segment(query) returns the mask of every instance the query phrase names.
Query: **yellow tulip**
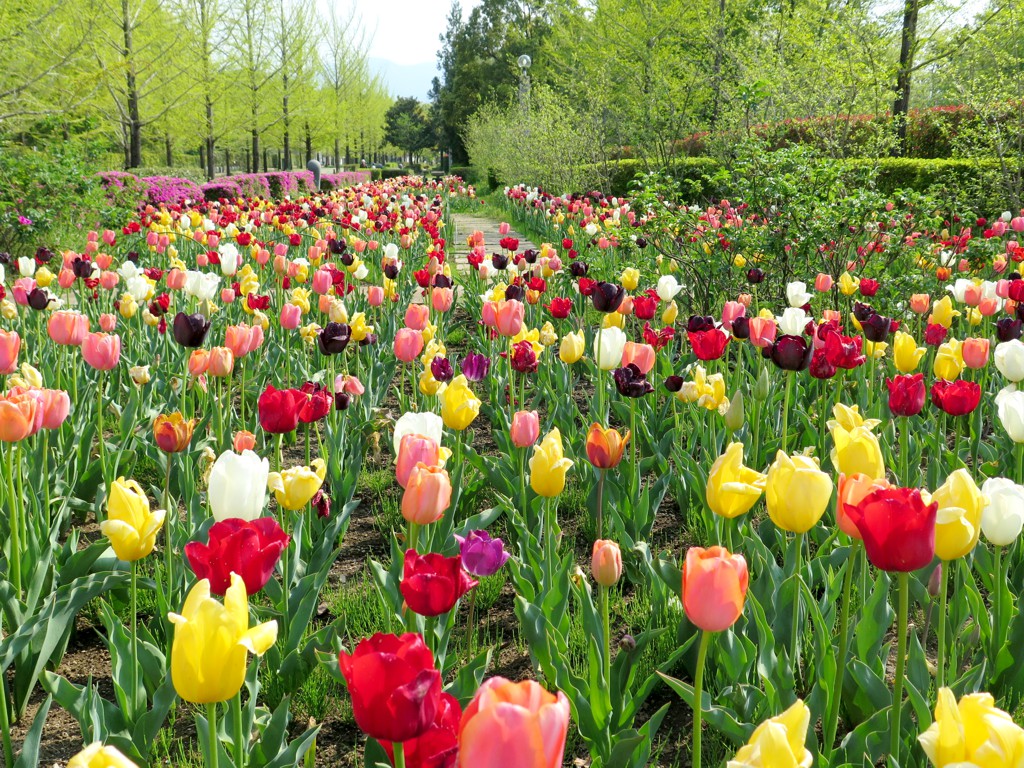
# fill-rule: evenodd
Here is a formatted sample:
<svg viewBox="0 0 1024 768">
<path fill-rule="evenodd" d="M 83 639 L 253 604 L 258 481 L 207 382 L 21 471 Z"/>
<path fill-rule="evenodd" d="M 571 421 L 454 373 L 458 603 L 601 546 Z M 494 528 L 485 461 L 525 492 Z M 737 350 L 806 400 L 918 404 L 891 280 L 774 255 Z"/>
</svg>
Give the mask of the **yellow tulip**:
<svg viewBox="0 0 1024 768">
<path fill-rule="evenodd" d="M 806 734 L 810 723 L 810 710 L 802 700 L 797 700 L 790 708 L 780 715 L 765 721 L 756 728 L 748 743 L 738 751 L 734 759 L 728 762 L 727 768 L 810 768 L 813 763 L 813 756 L 805 747 Z"/>
<path fill-rule="evenodd" d="M 640 271 L 633 267 L 629 267 L 624 269 L 620 276 L 620 284 L 628 291 L 635 291 L 639 284 Z"/>
<path fill-rule="evenodd" d="M 463 431 L 472 423 L 479 414 L 482 402 L 472 391 L 465 376 L 460 374 L 439 392 L 442 420 L 447 427 L 456 431 Z"/>
<path fill-rule="evenodd" d="M 623 329 L 625 325 L 625 316 L 619 312 L 612 312 L 603 314 L 602 325 L 603 328 L 617 327 Z"/>
<path fill-rule="evenodd" d="M 981 530 L 982 511 L 988 502 L 966 468 L 960 468 L 951 474 L 939 489 L 933 493 L 931 500 L 938 504 L 935 534 L 935 554 L 942 560 L 947 561 L 957 559 L 971 552 L 977 544 Z"/>
<path fill-rule="evenodd" d="M 418 388 L 421 393 L 426 396 L 433 396 L 438 393 L 442 386 L 442 382 L 437 381 L 434 377 L 431 370 L 428 368 L 419 375 L 418 384 Z"/>
<path fill-rule="evenodd" d="M 859 281 L 854 280 L 852 276 L 847 272 L 843 272 L 840 276 L 838 282 L 840 292 L 844 295 L 849 296 L 854 294 L 859 288 Z"/>
<path fill-rule="evenodd" d="M 864 419 L 860 413 L 858 405 L 850 406 L 841 403 L 837 403 L 833 408 L 833 419 L 827 421 L 826 426 L 831 431 L 839 427 L 844 429 L 850 431 L 858 427 L 863 427 L 871 431 L 882 422 L 878 419 Z"/>
<path fill-rule="evenodd" d="M 706 489 L 706 499 L 708 506 L 715 514 L 727 518 L 735 518 L 748 512 L 760 497 L 765 487 L 766 479 L 765 475 L 743 465 L 743 444 L 739 442 L 731 442 L 726 450 L 714 463 L 709 474 Z"/>
<path fill-rule="evenodd" d="M 43 382 L 41 374 L 37 369 L 27 362 L 23 362 L 19 369 L 20 373 L 12 375 L 8 378 L 7 383 L 8 387 L 22 387 L 28 389 L 43 387 Z"/>
<path fill-rule="evenodd" d="M 118 305 L 118 310 L 121 316 L 125 319 L 130 319 L 134 317 L 138 310 L 138 304 L 131 294 L 126 293 L 122 295 Z"/>
<path fill-rule="evenodd" d="M 535 354 L 539 356 L 543 352 L 544 346 L 541 342 L 541 334 L 540 330 L 535 328 L 529 329 L 524 325 L 517 334 L 509 339 L 509 344 L 510 348 L 519 342 L 526 341 L 530 342 L 532 348 Z"/>
<path fill-rule="evenodd" d="M 679 310 L 675 301 L 670 301 L 662 313 L 661 318 L 663 325 L 668 326 L 674 325 L 678 317 Z"/>
<path fill-rule="evenodd" d="M 864 340 L 863 349 L 866 357 L 877 359 L 881 359 L 885 357 L 885 353 L 888 348 L 888 343 L 882 341 L 876 342 L 866 339 Z"/>
<path fill-rule="evenodd" d="M 363 341 L 368 335 L 374 333 L 375 327 L 367 323 L 365 315 L 362 311 L 353 315 L 350 323 L 351 335 L 351 340 L 355 342 Z"/>
<path fill-rule="evenodd" d="M 550 321 L 546 321 L 540 330 L 539 335 L 540 344 L 544 347 L 549 347 L 554 345 L 558 340 L 558 336 L 553 325 Z"/>
<path fill-rule="evenodd" d="M 775 525 L 784 530 L 796 533 L 804 533 L 812 528 L 821 518 L 830 501 L 833 489 L 833 482 L 830 476 L 821 470 L 817 459 L 802 455 L 789 456 L 780 450 L 768 471 L 765 490 L 768 513 Z"/>
<path fill-rule="evenodd" d="M 913 337 L 909 334 L 902 331 L 897 331 L 894 337 L 893 346 L 894 353 L 893 357 L 897 370 L 904 375 L 915 371 L 921 359 L 926 353 L 926 347 L 918 347 Z"/>
<path fill-rule="evenodd" d="M 300 336 L 305 344 L 312 346 L 316 344 L 318 336 L 322 329 L 317 323 L 311 323 L 300 328 Z"/>
<path fill-rule="evenodd" d="M 579 361 L 583 356 L 585 349 L 585 340 L 583 330 L 575 332 L 570 332 L 563 336 L 560 344 L 559 353 L 559 357 L 564 363 L 573 364 Z"/>
<path fill-rule="evenodd" d="M 288 302 L 298 307 L 303 314 L 309 313 L 311 308 L 310 301 L 311 292 L 309 290 L 296 287 L 290 293 L 290 298 Z"/>
<path fill-rule="evenodd" d="M 151 511 L 149 501 L 140 485 L 134 480 L 126 480 L 120 476 L 111 486 L 107 500 L 107 518 L 100 526 L 102 534 L 108 538 L 115 553 L 119 559 L 130 562 L 138 561 L 151 553 L 155 545 L 156 536 L 164 522 L 166 514 L 164 510 Z"/>
<path fill-rule="evenodd" d="M 35 279 L 38 286 L 42 288 L 48 287 L 52 283 L 55 278 L 54 274 L 46 267 L 44 266 L 38 269 L 35 275 Z"/>
<path fill-rule="evenodd" d="M 67 768 L 139 768 L 136 764 L 113 746 L 106 746 L 99 742 L 95 742 L 84 749 L 72 758 L 67 764 Z"/>
<path fill-rule="evenodd" d="M 566 480 L 566 473 L 573 465 L 572 461 L 564 457 L 562 439 L 558 428 L 553 428 L 535 448 L 529 462 L 531 487 L 538 495 L 550 498 L 558 496 L 564 489 Z"/>
<path fill-rule="evenodd" d="M 1024 762 L 1024 729 L 1016 725 L 1008 713 L 995 707 L 995 699 L 988 693 L 965 694 L 958 703 L 950 688 L 939 689 L 933 724 L 918 739 L 931 764 L 937 768 L 952 768 L 956 766 L 969 766 L 975 768 L 1015 768 Z"/>
<path fill-rule="evenodd" d="M 210 582 L 206 579 L 200 580 L 189 592 L 181 614 L 168 613 L 168 618 L 175 626 L 171 655 L 171 677 L 176 691 L 183 700 L 200 705 L 227 701 L 237 694 L 243 684 L 246 671 L 247 651 L 262 656 L 277 640 L 277 621 L 272 621 L 249 628 L 249 607 L 244 582 L 239 575 L 231 573 L 231 586 L 226 591 L 223 605 L 210 596 Z"/>
<path fill-rule="evenodd" d="M 983 316 L 977 307 L 971 307 L 967 309 L 967 315 L 968 321 L 971 326 L 977 326 L 981 324 L 983 320 Z"/>
<path fill-rule="evenodd" d="M 741 269 L 745 267 L 747 263 L 746 258 L 741 254 L 737 254 L 733 260 L 733 265 L 737 268 Z"/>
<path fill-rule="evenodd" d="M 268 477 L 268 489 L 273 492 L 278 503 L 286 510 L 295 511 L 302 509 L 316 494 L 321 487 L 326 474 L 326 466 L 322 458 L 313 459 L 312 466 L 296 466 L 281 472 L 271 472 Z"/>
<path fill-rule="evenodd" d="M 830 431 L 834 446 L 831 452 L 832 463 L 837 472 L 846 475 L 863 474 L 874 480 L 883 479 L 885 475 L 885 467 L 878 439 L 869 429 L 862 426 L 849 430 L 838 425 Z"/>
<path fill-rule="evenodd" d="M 953 309 L 951 297 L 947 295 L 938 300 L 933 303 L 932 312 L 928 318 L 928 323 L 941 325 L 948 329 L 951 327 L 953 319 L 961 314 L 959 311 Z"/>
<path fill-rule="evenodd" d="M 935 375 L 947 381 L 953 381 L 959 376 L 964 367 L 962 351 L 962 343 L 956 339 L 950 339 L 939 346 L 934 360 L 933 371 Z"/>
</svg>

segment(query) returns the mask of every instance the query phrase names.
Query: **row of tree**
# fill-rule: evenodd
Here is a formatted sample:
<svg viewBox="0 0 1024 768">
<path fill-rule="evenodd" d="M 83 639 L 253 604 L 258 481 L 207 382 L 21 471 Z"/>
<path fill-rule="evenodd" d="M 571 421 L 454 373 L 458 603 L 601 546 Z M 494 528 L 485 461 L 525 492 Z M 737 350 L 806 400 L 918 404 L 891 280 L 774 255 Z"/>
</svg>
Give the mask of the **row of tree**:
<svg viewBox="0 0 1024 768">
<path fill-rule="evenodd" d="M 368 36 L 355 13 L 328 2 L 324 14 L 306 0 L 5 0 L 0 8 L 0 132 L 32 145 L 76 137 L 123 155 L 123 167 L 187 165 L 196 156 L 209 178 L 221 161 L 249 171 L 266 170 L 269 163 L 286 170 L 317 155 L 334 165 L 364 160 L 383 149 L 385 115 L 393 100 L 367 61 Z"/>
<path fill-rule="evenodd" d="M 1024 98 L 1024 9 L 1017 0 L 830 0 L 484 0 L 465 20 L 457 2 L 453 6 L 438 57 L 441 76 L 434 84 L 435 119 L 458 164 L 470 159 L 465 139 L 507 135 L 508 123 L 537 120 L 536 112 L 517 120 L 523 76 L 517 61 L 522 54 L 530 55 L 529 82 L 555 95 L 543 100 L 562 112 L 562 119 L 541 122 L 596 127 L 595 152 L 599 157 L 625 153 L 663 163 L 685 148 L 684 138 L 703 133 L 733 137 L 759 124 L 809 117 L 891 113 L 888 129 L 879 133 L 874 152 L 899 155 L 904 147 L 907 110 L 939 104 L 968 104 L 980 110 L 991 104 Z"/>
</svg>

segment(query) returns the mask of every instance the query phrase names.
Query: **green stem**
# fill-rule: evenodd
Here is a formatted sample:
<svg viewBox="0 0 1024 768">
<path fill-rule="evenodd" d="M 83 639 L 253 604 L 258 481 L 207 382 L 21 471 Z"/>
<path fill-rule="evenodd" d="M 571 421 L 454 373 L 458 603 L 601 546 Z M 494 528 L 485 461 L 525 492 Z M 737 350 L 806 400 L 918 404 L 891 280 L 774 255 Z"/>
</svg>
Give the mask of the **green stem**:
<svg viewBox="0 0 1024 768">
<path fill-rule="evenodd" d="M 0 736 L 2 736 L 2 743 L 5 765 L 13 766 L 15 764 L 11 734 L 11 726 L 8 688 L 7 684 L 6 673 L 0 675 Z M 0 632 L 0 638 L 4 637 Z"/>
<path fill-rule="evenodd" d="M 853 574 L 857 561 L 857 548 L 858 542 L 854 541 L 847 561 L 843 585 L 838 652 L 837 674 L 825 732 L 823 747 L 827 754 L 831 755 L 837 732 L 840 705 L 846 668 L 846 663 Z"/>
<path fill-rule="evenodd" d="M 234 724 L 234 760 L 235 764 L 234 768 L 244 768 L 245 762 L 246 749 L 248 745 L 245 737 L 244 730 L 241 696 L 241 688 L 232 701 L 232 709 Z"/>
<path fill-rule="evenodd" d="M 796 556 L 794 571 L 794 594 L 793 607 L 792 630 L 790 641 L 790 659 L 795 679 L 799 675 L 800 670 L 799 649 L 800 620 L 801 597 L 800 585 L 802 580 L 802 554 L 804 534 L 796 534 L 795 542 Z"/>
<path fill-rule="evenodd" d="M 402 742 L 393 742 L 394 758 L 394 768 L 406 768 L 404 745 Z"/>
<path fill-rule="evenodd" d="M 945 635 L 947 615 L 948 585 L 947 563 L 940 561 L 939 567 L 941 572 L 940 589 L 939 597 L 940 603 L 937 627 L 937 688 L 941 689 L 945 684 L 945 676 L 947 661 L 945 654 Z"/>
<path fill-rule="evenodd" d="M 45 429 L 42 432 L 42 465 L 41 476 L 43 484 L 44 494 L 44 504 L 46 524 L 46 533 L 48 537 L 51 533 L 52 524 L 51 505 L 51 490 L 49 478 L 48 460 L 49 442 L 49 430 Z"/>
<path fill-rule="evenodd" d="M 598 422 L 607 427 L 607 421 L 604 406 L 604 394 L 601 380 L 602 376 L 601 342 L 603 334 L 603 319 L 598 329 L 597 340 L 597 345 L 595 355 L 596 370 L 595 377 L 595 388 L 597 397 L 598 411 Z"/>
<path fill-rule="evenodd" d="M 1005 619 L 1002 596 L 1004 591 L 1004 584 L 1005 578 L 1003 570 L 1003 547 L 996 545 L 995 550 L 994 585 L 993 606 L 993 622 L 991 659 L 994 664 L 1002 645 L 1002 626 Z"/>
<path fill-rule="evenodd" d="M 702 701 L 704 669 L 711 633 L 707 631 L 702 631 L 700 640 L 694 684 L 692 763 L 693 768 L 701 768 L 701 739 L 702 717 L 703 712 Z"/>
<path fill-rule="evenodd" d="M 597 502 L 597 510 L 596 525 L 597 529 L 596 536 L 598 540 L 603 539 L 603 502 L 605 475 L 605 469 L 598 469 Z"/>
<path fill-rule="evenodd" d="M 1016 450 L 1017 468 L 1016 477 L 1017 484 L 1024 484 L 1024 443 L 1019 443 L 1015 445 Z"/>
<path fill-rule="evenodd" d="M 470 598 L 468 610 L 468 614 L 466 628 L 466 642 L 467 654 L 471 656 L 473 652 L 474 641 L 476 636 L 475 617 L 475 606 L 477 589 L 470 591 Z"/>
<path fill-rule="evenodd" d="M 12 443 L 7 452 L 7 479 L 9 502 L 9 522 L 11 531 L 10 542 L 10 557 L 11 581 L 14 587 L 16 598 L 21 599 L 21 550 L 20 533 L 21 525 L 18 512 L 19 505 L 15 487 L 15 462 L 16 446 Z"/>
<path fill-rule="evenodd" d="M 166 585 L 167 598 L 171 605 L 176 604 L 171 594 L 174 582 L 173 577 L 173 531 L 176 527 L 177 507 L 172 508 L 170 492 L 170 483 L 172 467 L 172 454 L 165 454 L 166 466 L 163 500 L 166 517 L 165 544 L 164 553 L 165 557 Z"/>
<path fill-rule="evenodd" d="M 895 687 L 892 708 L 892 728 L 890 736 L 890 755 L 898 764 L 899 760 L 899 749 L 901 742 L 901 712 L 902 708 L 907 638 L 907 629 L 909 606 L 909 574 L 901 571 L 898 575 L 899 593 L 899 598 L 896 671 L 895 672 Z"/>
<path fill-rule="evenodd" d="M 603 626 L 604 655 L 603 653 L 604 677 L 605 684 L 611 691 L 611 650 L 610 621 L 609 588 L 602 585 L 599 587 L 600 605 L 602 614 Z"/>
<path fill-rule="evenodd" d="M 526 480 L 527 448 L 522 448 L 519 452 L 520 456 L 519 461 L 519 471 L 520 487 L 521 507 L 524 517 L 530 525 L 531 519 L 528 502 Z"/>
<path fill-rule="evenodd" d="M 416 523 L 409 521 L 407 535 L 407 549 L 417 550 L 420 530 L 420 526 Z"/>
<path fill-rule="evenodd" d="M 902 473 L 906 487 L 916 487 L 916 482 L 912 481 L 910 476 L 909 445 L 909 417 L 903 417 L 899 422 L 900 432 L 899 437 Z"/>
<path fill-rule="evenodd" d="M 132 684 L 131 701 L 137 717 L 141 712 L 140 703 L 138 699 L 138 671 L 139 667 L 138 658 L 137 625 L 138 610 L 137 605 L 137 595 L 138 591 L 137 578 L 138 571 L 137 562 L 133 561 L 131 565 L 131 582 L 130 597 L 132 622 L 131 626 L 132 654 L 132 665 L 131 680 Z"/>
<path fill-rule="evenodd" d="M 107 477 L 105 454 L 104 437 L 103 395 L 104 383 L 104 375 L 101 370 L 98 376 L 97 399 L 98 450 L 101 472 L 104 484 L 108 484 Z"/>
<path fill-rule="evenodd" d="M 794 375 L 796 375 L 792 372 L 786 372 L 786 383 L 784 396 L 782 429 L 781 442 L 781 449 L 784 453 L 788 453 L 788 435 L 789 413 Z"/>
<path fill-rule="evenodd" d="M 209 748 L 209 760 L 206 768 L 218 768 L 219 747 L 217 733 L 217 705 L 215 702 L 207 703 L 207 716 Z"/>
</svg>

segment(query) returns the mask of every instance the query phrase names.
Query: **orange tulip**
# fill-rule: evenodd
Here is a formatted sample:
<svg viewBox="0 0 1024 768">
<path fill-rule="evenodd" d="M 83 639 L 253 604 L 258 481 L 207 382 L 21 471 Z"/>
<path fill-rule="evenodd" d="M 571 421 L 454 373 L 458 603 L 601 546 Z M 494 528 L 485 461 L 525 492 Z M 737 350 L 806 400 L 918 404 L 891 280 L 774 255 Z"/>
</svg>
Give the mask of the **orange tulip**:
<svg viewBox="0 0 1024 768">
<path fill-rule="evenodd" d="M 14 331 L 5 331 L 0 328 L 0 375 L 7 375 L 13 373 L 17 370 L 18 365 L 17 361 L 21 345 L 21 339 L 18 333 Z"/>
<path fill-rule="evenodd" d="M 223 378 L 230 376 L 233 370 L 234 360 L 234 356 L 230 348 L 226 347 L 215 347 L 210 351 L 209 366 L 209 374 L 214 377 Z"/>
<path fill-rule="evenodd" d="M 255 434 L 246 430 L 239 430 L 234 434 L 233 441 L 233 447 L 234 451 L 240 454 L 247 450 L 252 451 L 255 447 Z"/>
<path fill-rule="evenodd" d="M 913 294 L 910 298 L 910 307 L 912 311 L 918 314 L 923 314 L 929 311 L 931 304 L 931 300 L 929 294 Z"/>
<path fill-rule="evenodd" d="M 195 425 L 195 419 L 186 420 L 180 412 L 176 412 L 166 415 L 158 415 L 154 421 L 153 429 L 155 441 L 158 447 L 166 453 L 178 453 L 187 449 L 192 438 Z"/>
<path fill-rule="evenodd" d="M 862 536 L 859 530 L 849 517 L 846 511 L 848 507 L 855 507 L 870 493 L 876 490 L 890 487 L 890 483 L 884 479 L 875 480 L 867 475 L 858 473 L 849 475 L 840 474 L 838 487 L 837 524 L 842 531 L 855 540 L 862 540 Z"/>
<path fill-rule="evenodd" d="M 424 525 L 438 521 L 450 504 L 452 491 L 450 479 L 446 470 L 420 462 L 413 469 L 409 476 L 402 500 L 402 515 L 408 522 Z"/>
<path fill-rule="evenodd" d="M 631 437 L 631 433 L 628 429 L 624 437 L 613 428 L 604 429 L 595 422 L 590 427 L 587 438 L 586 451 L 588 459 L 593 466 L 599 469 L 608 469 L 616 467 L 620 463 L 625 448 Z"/>
<path fill-rule="evenodd" d="M 722 631 L 732 626 L 741 614 L 744 606 L 749 576 L 746 562 L 742 555 L 732 554 L 724 547 L 714 546 L 709 548 L 693 547 L 687 551 L 682 577 L 683 604 L 689 620 L 700 629 L 710 632 Z"/>
<path fill-rule="evenodd" d="M 514 683 L 500 677 L 492 677 L 484 682 L 463 714 L 459 729 L 459 768 L 558 768 L 562 765 L 568 728 L 571 714 L 569 701 L 562 692 L 550 693 L 535 681 L 530 680 Z"/>
<path fill-rule="evenodd" d="M 189 374 L 193 377 L 198 377 L 204 374 L 208 371 L 210 364 L 210 351 L 201 348 L 193 350 L 189 358 L 188 365 Z"/>
<path fill-rule="evenodd" d="M 623 568 L 620 548 L 614 541 L 606 540 L 599 540 L 594 543 L 592 554 L 592 574 L 596 582 L 603 587 L 613 587 L 621 577 Z"/>
<path fill-rule="evenodd" d="M 511 300 L 500 300 L 495 303 L 495 322 L 499 335 L 510 337 L 515 336 L 522 330 L 525 313 L 525 304 L 512 298 Z"/>
<path fill-rule="evenodd" d="M 990 340 L 987 338 L 966 338 L 963 342 L 961 350 L 965 365 L 971 369 L 980 369 L 985 367 L 988 363 L 990 347 Z"/>
<path fill-rule="evenodd" d="M 0 394 L 0 442 L 17 442 L 25 439 L 35 433 L 41 425 L 40 401 L 36 395 L 28 391 L 22 390 L 14 390 L 5 394 Z"/>
<path fill-rule="evenodd" d="M 655 363 L 655 351 L 652 345 L 646 344 L 642 344 L 629 341 L 624 344 L 622 359 L 622 366 L 624 367 L 630 364 L 636 365 L 644 375 L 648 374 L 653 368 Z"/>
</svg>

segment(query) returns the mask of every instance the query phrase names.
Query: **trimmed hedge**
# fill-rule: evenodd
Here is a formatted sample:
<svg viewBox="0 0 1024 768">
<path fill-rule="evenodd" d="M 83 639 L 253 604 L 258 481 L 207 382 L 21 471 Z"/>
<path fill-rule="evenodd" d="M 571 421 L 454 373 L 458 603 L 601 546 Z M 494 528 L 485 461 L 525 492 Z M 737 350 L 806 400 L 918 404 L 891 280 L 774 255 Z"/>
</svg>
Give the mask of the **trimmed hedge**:
<svg viewBox="0 0 1024 768">
<path fill-rule="evenodd" d="M 409 175 L 416 175 L 414 171 L 406 168 L 386 168 L 382 169 L 371 169 L 371 179 L 375 181 L 391 179 Z"/>
<path fill-rule="evenodd" d="M 921 192 L 937 187 L 960 189 L 982 202 L 989 202 L 1001 196 L 992 183 L 993 175 L 1000 171 L 998 161 L 947 159 L 880 158 L 876 159 L 856 159 L 837 161 L 851 171 L 851 177 L 863 178 L 865 171 L 874 171 L 874 183 L 877 190 L 890 195 L 901 188 Z M 684 190 L 708 197 L 718 197 L 731 195 L 730 190 L 715 188 L 709 181 L 723 166 L 711 157 L 680 158 L 669 167 L 668 172 L 683 185 Z M 611 177 L 607 193 L 618 196 L 628 195 L 630 183 L 644 172 L 653 168 L 638 160 L 621 160 L 617 165 Z"/>
</svg>

